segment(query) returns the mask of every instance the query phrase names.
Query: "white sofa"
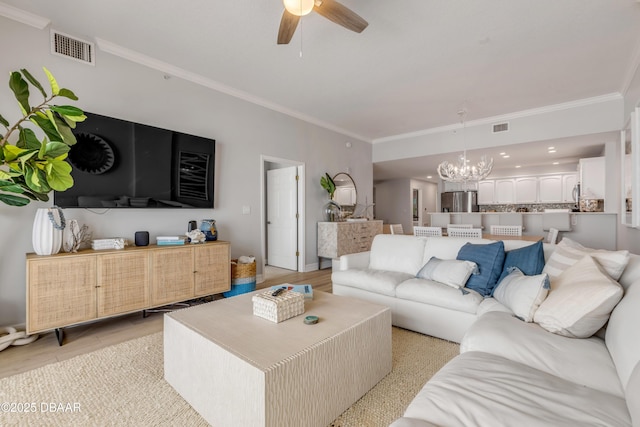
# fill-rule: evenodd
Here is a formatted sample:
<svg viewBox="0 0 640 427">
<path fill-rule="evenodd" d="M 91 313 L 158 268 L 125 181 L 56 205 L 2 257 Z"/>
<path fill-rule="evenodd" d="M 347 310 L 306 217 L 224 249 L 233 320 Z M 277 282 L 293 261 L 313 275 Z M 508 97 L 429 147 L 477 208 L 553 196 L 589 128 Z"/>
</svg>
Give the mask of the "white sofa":
<svg viewBox="0 0 640 427">
<path fill-rule="evenodd" d="M 596 336 L 584 339 L 570 338 L 550 333 L 534 323 L 525 323 L 506 313 L 492 312 L 484 314 L 471 327 L 461 342 L 461 354 L 452 360 L 430 379 L 410 404 L 402 417 L 393 423 L 391 427 L 462 426 L 640 426 L 640 273 L 640 256 L 633 255 L 619 282 L 625 289 L 625 295 L 612 312 L 603 338 Z"/>
<path fill-rule="evenodd" d="M 371 251 L 341 256 L 339 270 L 332 273 L 333 293 L 368 300 L 391 308 L 393 325 L 459 343 L 467 330 L 482 313 L 495 310 L 510 311 L 491 298 L 485 298 L 475 291 L 464 294 L 459 290 L 436 282 L 415 278 L 417 272 L 432 257 L 448 260 L 455 259 L 461 247 L 467 243 L 486 244 L 494 242 L 493 240 L 444 237 L 417 237 L 406 235 L 393 235 L 382 234 L 375 236 Z M 521 248 L 534 242 L 518 240 L 504 240 L 505 251 Z M 545 258 L 553 249 L 552 245 L 545 245 Z"/>
<path fill-rule="evenodd" d="M 611 313 L 606 330 L 588 338 L 571 338 L 549 332 L 535 323 L 527 323 L 518 319 L 506 308 L 492 298 L 483 298 L 473 292 L 463 295 L 459 290 L 413 278 L 416 272 L 432 256 L 452 260 L 465 242 L 432 238 L 421 240 L 411 236 L 377 236 L 370 252 L 341 258 L 340 270 L 332 274 L 334 293 L 368 299 L 391 307 L 395 325 L 461 343 L 461 352 L 428 381 L 409 405 L 403 416 L 393 423 L 392 427 L 462 426 L 640 426 L 640 298 L 640 256 L 632 255 L 619 281 L 624 289 L 624 296 Z M 530 244 L 522 241 L 505 241 L 505 249 L 510 250 Z M 549 259 L 556 246 L 544 245 L 545 261 Z"/>
</svg>

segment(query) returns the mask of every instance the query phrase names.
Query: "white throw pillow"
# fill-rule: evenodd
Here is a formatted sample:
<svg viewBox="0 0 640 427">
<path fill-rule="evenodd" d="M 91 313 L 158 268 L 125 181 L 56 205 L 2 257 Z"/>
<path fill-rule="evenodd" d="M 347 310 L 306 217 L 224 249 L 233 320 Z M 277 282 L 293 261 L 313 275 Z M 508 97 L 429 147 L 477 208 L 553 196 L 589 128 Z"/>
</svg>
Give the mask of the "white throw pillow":
<svg viewBox="0 0 640 427">
<path fill-rule="evenodd" d="M 621 285 L 612 279 L 592 257 L 587 255 L 567 269 L 555 280 L 551 282 L 551 289 L 546 299 L 540 306 L 534 316 L 534 321 L 546 330 L 563 336 L 579 338 L 586 338 L 591 336 L 599 330 L 607 321 L 611 312 L 623 296 L 623 289 Z"/>
<path fill-rule="evenodd" d="M 477 267 L 476 263 L 470 261 L 456 260 L 444 260 L 434 257 L 432 257 L 420 270 L 416 275 L 416 278 L 419 278 L 431 280 L 448 285 L 457 289 L 464 287 L 471 274 L 477 272 Z"/>
<path fill-rule="evenodd" d="M 548 276 L 544 273 L 532 276 L 527 276 L 520 270 L 516 267 L 513 267 L 510 272 L 500 283 L 494 291 L 493 296 L 496 300 L 513 311 L 517 317 L 526 322 L 532 322 L 535 313 L 548 294 L 550 286 Z"/>
<path fill-rule="evenodd" d="M 630 258 L 629 251 L 625 250 L 615 251 L 603 250 L 587 248 L 574 241 L 565 237 L 556 246 L 555 250 L 545 265 L 542 273 L 547 273 L 552 281 L 568 268 L 580 260 L 586 255 L 591 255 L 604 269 L 614 280 L 618 280 L 622 274 Z"/>
</svg>

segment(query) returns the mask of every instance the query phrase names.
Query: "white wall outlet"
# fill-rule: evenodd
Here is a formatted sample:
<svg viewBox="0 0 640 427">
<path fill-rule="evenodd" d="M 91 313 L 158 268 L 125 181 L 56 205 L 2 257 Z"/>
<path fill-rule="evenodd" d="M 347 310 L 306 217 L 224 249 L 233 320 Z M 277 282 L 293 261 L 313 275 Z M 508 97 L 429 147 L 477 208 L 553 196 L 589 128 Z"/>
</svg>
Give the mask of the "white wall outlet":
<svg viewBox="0 0 640 427">
<path fill-rule="evenodd" d="M 249 215 L 251 213 L 251 209 L 250 206 L 243 206 L 242 209 L 242 214 L 245 215 Z"/>
</svg>

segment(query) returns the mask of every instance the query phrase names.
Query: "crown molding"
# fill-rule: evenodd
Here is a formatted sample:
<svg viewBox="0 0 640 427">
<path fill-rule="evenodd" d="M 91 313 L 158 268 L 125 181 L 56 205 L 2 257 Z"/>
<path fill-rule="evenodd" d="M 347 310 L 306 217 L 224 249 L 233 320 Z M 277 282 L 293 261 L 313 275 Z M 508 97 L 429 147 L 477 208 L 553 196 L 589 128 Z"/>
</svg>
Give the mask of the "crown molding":
<svg viewBox="0 0 640 427">
<path fill-rule="evenodd" d="M 639 42 L 635 52 L 635 54 L 625 75 L 625 78 L 622 85 L 621 92 L 625 97 L 629 90 L 634 78 L 636 74 L 640 68 L 640 44 Z M 636 1 L 640 2 L 640 0 Z"/>
<path fill-rule="evenodd" d="M 100 50 L 127 60 L 161 72 L 167 75 L 173 76 L 216 91 L 289 116 L 332 131 L 366 142 L 370 143 L 373 141 L 362 136 L 319 120 L 315 118 L 264 99 L 226 85 L 203 76 L 154 58 L 145 55 L 100 38 L 96 38 L 96 44 Z"/>
<path fill-rule="evenodd" d="M 572 101 L 564 103 L 551 105 L 507 114 L 469 121 L 465 122 L 465 127 L 470 127 L 484 125 L 490 125 L 520 118 L 530 117 L 548 113 L 592 105 L 610 101 L 620 100 L 624 98 L 621 93 L 616 92 L 599 96 Z M 374 144 L 395 141 L 427 135 L 453 131 L 462 127 L 462 124 L 455 124 L 438 127 L 380 138 L 375 139 L 371 142 Z"/>
<path fill-rule="evenodd" d="M 36 28 L 41 30 L 48 26 L 52 22 L 48 19 L 40 16 L 6 4 L 0 2 L 0 15 L 13 20 Z"/>
</svg>

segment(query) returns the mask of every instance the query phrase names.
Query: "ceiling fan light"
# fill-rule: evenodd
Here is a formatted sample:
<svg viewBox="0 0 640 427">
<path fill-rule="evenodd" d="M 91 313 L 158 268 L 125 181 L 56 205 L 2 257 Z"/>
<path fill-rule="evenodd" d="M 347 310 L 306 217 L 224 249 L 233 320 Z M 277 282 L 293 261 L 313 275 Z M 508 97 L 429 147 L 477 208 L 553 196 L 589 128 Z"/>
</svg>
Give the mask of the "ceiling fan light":
<svg viewBox="0 0 640 427">
<path fill-rule="evenodd" d="M 303 16 L 309 14 L 312 10 L 314 6 L 315 2 L 314 0 L 283 0 L 284 6 L 287 11 L 292 14 L 298 16 Z"/>
</svg>

